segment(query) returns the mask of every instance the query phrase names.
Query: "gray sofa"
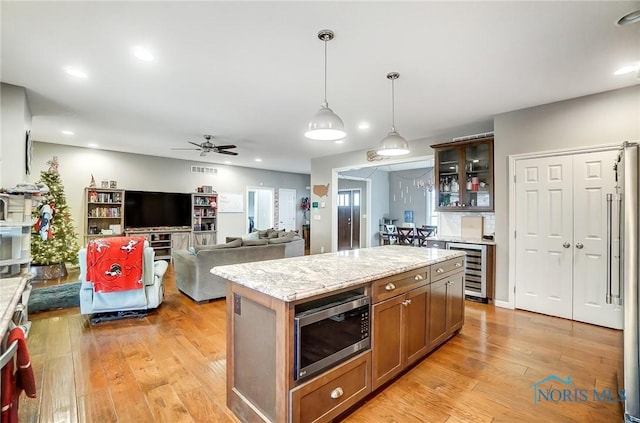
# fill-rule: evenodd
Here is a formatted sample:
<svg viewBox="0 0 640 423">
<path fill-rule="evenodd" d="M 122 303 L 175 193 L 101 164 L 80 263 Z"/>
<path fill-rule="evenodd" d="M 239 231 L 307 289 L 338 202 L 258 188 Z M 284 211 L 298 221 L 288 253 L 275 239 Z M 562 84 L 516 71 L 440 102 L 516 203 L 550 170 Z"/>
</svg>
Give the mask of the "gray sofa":
<svg viewBox="0 0 640 423">
<path fill-rule="evenodd" d="M 174 250 L 172 254 L 176 284 L 179 290 L 197 302 L 226 297 L 226 280 L 210 273 L 211 268 L 218 266 L 284 258 L 304 255 L 305 240 L 297 236 L 269 239 L 249 240 L 243 241 L 239 238 L 227 238 L 227 244 L 199 247 L 189 250 Z"/>
</svg>

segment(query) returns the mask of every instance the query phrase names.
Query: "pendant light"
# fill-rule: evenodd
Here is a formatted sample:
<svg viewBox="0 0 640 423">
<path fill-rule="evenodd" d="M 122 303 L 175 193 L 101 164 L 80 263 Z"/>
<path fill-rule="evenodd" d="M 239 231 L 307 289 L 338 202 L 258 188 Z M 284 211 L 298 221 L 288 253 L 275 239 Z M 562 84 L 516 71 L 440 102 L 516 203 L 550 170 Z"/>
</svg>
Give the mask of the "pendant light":
<svg viewBox="0 0 640 423">
<path fill-rule="evenodd" d="M 392 125 L 391 130 L 383 140 L 381 141 L 377 150 L 377 154 L 381 156 L 398 156 L 407 154 L 410 152 L 408 142 L 395 130 L 395 116 L 394 81 L 399 78 L 399 73 L 395 72 L 387 74 L 387 78 L 391 80 L 392 86 Z"/>
<path fill-rule="evenodd" d="M 335 114 L 328 106 L 326 97 L 327 75 L 327 42 L 333 39 L 334 35 L 333 31 L 324 29 L 318 32 L 318 38 L 325 43 L 325 50 L 324 89 L 324 98 L 320 110 L 317 112 L 309 123 L 308 130 L 305 134 L 305 137 L 315 140 L 337 141 L 347 136 L 344 130 L 344 125 L 340 117 Z"/>
</svg>

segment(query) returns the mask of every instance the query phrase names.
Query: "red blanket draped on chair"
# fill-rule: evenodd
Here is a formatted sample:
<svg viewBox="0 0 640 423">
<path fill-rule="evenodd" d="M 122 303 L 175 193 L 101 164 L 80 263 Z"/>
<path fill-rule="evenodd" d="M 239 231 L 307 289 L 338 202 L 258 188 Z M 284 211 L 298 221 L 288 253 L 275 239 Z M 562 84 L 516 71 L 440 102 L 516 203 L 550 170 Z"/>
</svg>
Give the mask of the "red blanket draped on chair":
<svg viewBox="0 0 640 423">
<path fill-rule="evenodd" d="M 93 282 L 94 292 L 117 292 L 143 288 L 142 274 L 143 270 L 143 261 L 144 237 L 114 237 L 110 238 L 101 238 L 90 241 L 87 247 L 87 273 L 86 280 Z"/>
<path fill-rule="evenodd" d="M 34 375 L 23 331 L 21 327 L 16 327 L 11 330 L 7 341 L 7 345 L 11 345 L 14 341 L 18 342 L 17 346 L 16 359 L 17 368 L 14 374 L 14 359 L 10 360 L 1 371 L 2 383 L 1 381 L 2 391 L 0 396 L 1 400 L 1 417 L 0 421 L 3 423 L 18 423 L 18 409 L 20 393 L 24 390 L 26 395 L 31 398 L 36 398 L 36 387 Z"/>
</svg>

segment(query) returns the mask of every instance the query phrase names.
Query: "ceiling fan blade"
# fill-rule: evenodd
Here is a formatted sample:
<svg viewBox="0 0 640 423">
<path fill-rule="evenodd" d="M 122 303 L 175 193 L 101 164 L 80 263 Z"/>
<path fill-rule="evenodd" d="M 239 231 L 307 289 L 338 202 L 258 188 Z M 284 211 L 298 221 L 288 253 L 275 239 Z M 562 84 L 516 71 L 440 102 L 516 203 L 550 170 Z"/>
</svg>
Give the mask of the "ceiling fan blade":
<svg viewBox="0 0 640 423">
<path fill-rule="evenodd" d="M 201 144 L 196 143 L 188 141 L 188 143 L 189 143 L 196 146 L 201 147 Z"/>
<path fill-rule="evenodd" d="M 200 154 L 200 156 L 206 156 L 207 153 L 208 152 L 203 150 Z"/>
<path fill-rule="evenodd" d="M 217 153 L 222 154 L 230 155 L 234 155 L 235 156 L 239 154 L 236 152 L 229 151 L 223 150 L 221 151 L 217 151 Z"/>
<path fill-rule="evenodd" d="M 217 145 L 216 148 L 221 149 L 225 149 L 238 148 L 234 145 Z"/>
<path fill-rule="evenodd" d="M 203 150 L 200 148 L 170 148 L 173 150 Z"/>
</svg>

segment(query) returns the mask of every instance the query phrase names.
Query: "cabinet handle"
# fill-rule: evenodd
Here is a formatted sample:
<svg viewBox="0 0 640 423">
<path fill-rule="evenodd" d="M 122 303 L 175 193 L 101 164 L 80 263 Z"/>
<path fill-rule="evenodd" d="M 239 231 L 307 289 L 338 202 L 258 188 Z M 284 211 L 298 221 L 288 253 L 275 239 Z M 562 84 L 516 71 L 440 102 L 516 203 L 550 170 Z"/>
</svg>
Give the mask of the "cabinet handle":
<svg viewBox="0 0 640 423">
<path fill-rule="evenodd" d="M 458 262 L 459 263 L 455 263 L 455 267 L 458 268 L 462 266 L 462 264 Z"/>
<path fill-rule="evenodd" d="M 387 291 L 391 291 L 395 289 L 396 287 L 393 283 L 389 283 L 385 286 L 385 290 Z"/>
<path fill-rule="evenodd" d="M 585 246 L 581 243 L 577 243 L 576 246 L 577 249 L 581 249 Z"/>
<path fill-rule="evenodd" d="M 414 280 L 418 281 L 423 280 L 423 276 L 421 275 L 416 275 L 414 278 Z"/>
<path fill-rule="evenodd" d="M 442 268 L 438 268 L 436 271 L 436 273 L 443 273 L 444 271 L 444 269 Z"/>
<path fill-rule="evenodd" d="M 570 247 L 570 243 L 566 242 L 565 242 L 561 245 L 565 248 L 569 248 Z"/>
<path fill-rule="evenodd" d="M 407 306 L 412 303 L 411 299 L 406 299 L 408 300 L 404 300 L 402 303 L 402 305 Z"/>
<path fill-rule="evenodd" d="M 337 399 L 341 397 L 344 393 L 343 389 L 340 387 L 338 387 L 332 391 L 330 395 L 332 399 Z"/>
</svg>

